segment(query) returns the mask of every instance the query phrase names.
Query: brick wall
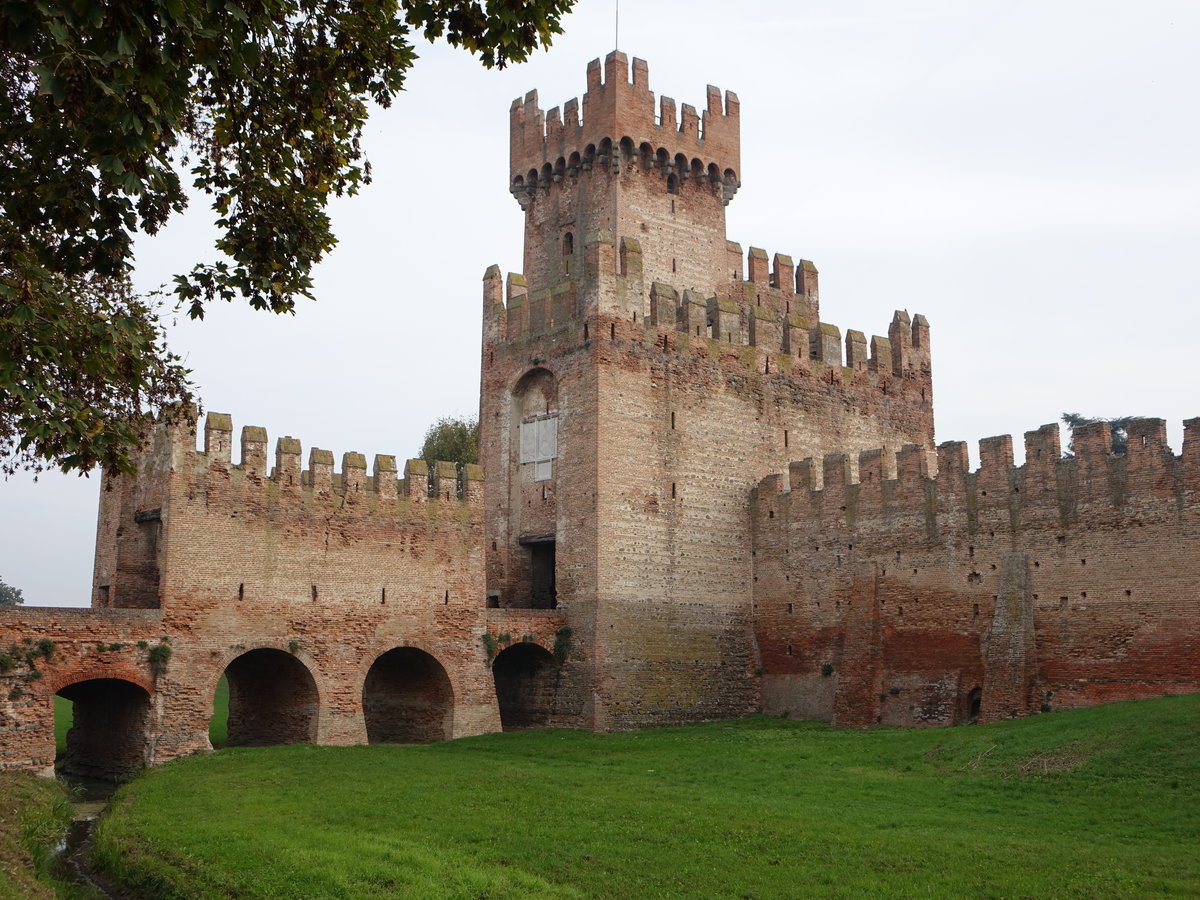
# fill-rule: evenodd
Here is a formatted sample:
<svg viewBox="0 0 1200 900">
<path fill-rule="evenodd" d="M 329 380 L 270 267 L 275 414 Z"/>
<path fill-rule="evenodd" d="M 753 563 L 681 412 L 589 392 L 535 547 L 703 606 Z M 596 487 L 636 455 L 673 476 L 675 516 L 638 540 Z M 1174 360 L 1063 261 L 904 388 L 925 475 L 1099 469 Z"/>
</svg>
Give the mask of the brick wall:
<svg viewBox="0 0 1200 900">
<path fill-rule="evenodd" d="M 965 444 L 942 444 L 935 478 L 923 470 L 923 455 L 911 447 L 898 455 L 896 479 L 884 475 L 886 454 L 863 454 L 857 481 L 844 479 L 844 459 L 806 460 L 790 467 L 790 491 L 780 475 L 763 480 L 754 498 L 755 628 L 764 663 L 767 711 L 815 715 L 842 724 L 946 724 L 970 718 L 973 692 L 984 720 L 1034 711 L 1200 690 L 1200 643 L 1196 636 L 1200 574 L 1200 420 L 1189 420 L 1182 456 L 1170 454 L 1162 420 L 1144 419 L 1131 423 L 1128 455 L 1110 454 L 1107 425 L 1089 426 L 1075 433 L 1075 458 L 1061 458 L 1057 425 L 1026 434 L 1026 465 L 1012 467 L 1011 438 L 982 441 L 980 471 L 967 471 Z M 878 645 L 864 656 L 860 622 L 863 603 L 878 606 Z M 872 593 L 865 598 L 852 573 L 866 564 L 877 572 Z M 814 477 L 823 468 L 823 487 Z"/>
</svg>

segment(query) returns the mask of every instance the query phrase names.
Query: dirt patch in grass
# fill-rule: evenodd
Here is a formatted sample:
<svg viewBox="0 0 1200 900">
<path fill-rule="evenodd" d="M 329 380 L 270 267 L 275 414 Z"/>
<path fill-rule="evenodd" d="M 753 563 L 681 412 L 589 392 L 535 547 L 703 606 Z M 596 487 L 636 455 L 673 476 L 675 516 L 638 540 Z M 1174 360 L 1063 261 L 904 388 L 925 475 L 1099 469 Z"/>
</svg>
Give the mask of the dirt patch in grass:
<svg viewBox="0 0 1200 900">
<path fill-rule="evenodd" d="M 1035 754 L 1020 762 L 1016 770 L 1023 776 L 1034 776 L 1049 775 L 1070 772 L 1092 756 L 1093 752 L 1080 747 L 1066 746 Z"/>
</svg>

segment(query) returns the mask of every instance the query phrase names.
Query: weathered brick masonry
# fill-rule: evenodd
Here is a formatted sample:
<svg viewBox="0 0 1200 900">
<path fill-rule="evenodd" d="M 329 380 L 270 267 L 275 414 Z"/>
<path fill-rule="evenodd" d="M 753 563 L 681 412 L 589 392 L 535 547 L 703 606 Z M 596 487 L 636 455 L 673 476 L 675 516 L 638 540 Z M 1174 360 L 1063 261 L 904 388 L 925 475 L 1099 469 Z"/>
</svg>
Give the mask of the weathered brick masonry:
<svg viewBox="0 0 1200 900">
<path fill-rule="evenodd" d="M 764 478 L 754 496 L 755 627 L 764 665 L 764 707 L 771 712 L 828 719 L 840 724 L 942 725 L 978 717 L 987 720 L 1055 708 L 1200 690 L 1200 637 L 1197 633 L 1200 531 L 1200 418 L 1187 421 L 1182 456 L 1171 455 L 1161 419 L 1136 419 L 1130 424 L 1128 454 L 1111 454 L 1109 427 L 1100 423 L 1075 430 L 1075 458 L 1061 458 L 1057 425 L 1025 434 L 1026 464 L 1015 468 L 1009 436 L 982 440 L 980 470 L 968 473 L 966 445 L 955 441 L 938 447 L 938 475 L 930 477 L 918 447 L 903 448 L 894 462 L 888 452 L 861 453 L 857 478 L 848 477 L 848 458 L 840 453 L 794 463 L 787 474 Z"/>
<path fill-rule="evenodd" d="M 1197 618 L 1200 420 L 1190 421 L 1182 458 L 1172 457 L 1157 419 L 1133 423 L 1128 456 L 1111 454 L 1103 427 L 1076 433 L 1076 458 L 1063 460 L 1053 426 L 1027 435 L 1027 464 L 1014 469 L 1011 440 L 985 440 L 978 473 L 968 473 L 964 444 L 934 445 L 930 332 L 924 317 L 896 311 L 882 337 L 821 322 L 818 274 L 813 263 L 727 241 L 724 209 L 741 184 L 739 98 L 709 86 L 704 111 L 650 93 L 646 63 L 614 53 L 589 65 L 585 96 L 544 112 L 534 91 L 511 107 L 510 188 L 525 214 L 524 275 L 484 274 L 480 417 L 482 471 L 376 457 L 369 476 L 364 457 L 312 449 L 304 469 L 298 440 L 280 438 L 269 475 L 265 432 L 244 427 L 236 465 L 229 416 L 209 414 L 201 452 L 192 433 L 160 426 L 147 440 L 135 477 L 108 481 L 99 515 L 93 610 L 0 610 L 1 679 L 0 766 L 50 770 L 54 693 L 76 703 L 67 767 L 116 774 L 206 748 L 213 691 L 222 672 L 230 679 L 230 739 L 239 743 L 409 741 L 550 724 L 612 729 L 730 717 L 758 708 L 849 724 L 940 724 L 1200 688 Z"/>
</svg>

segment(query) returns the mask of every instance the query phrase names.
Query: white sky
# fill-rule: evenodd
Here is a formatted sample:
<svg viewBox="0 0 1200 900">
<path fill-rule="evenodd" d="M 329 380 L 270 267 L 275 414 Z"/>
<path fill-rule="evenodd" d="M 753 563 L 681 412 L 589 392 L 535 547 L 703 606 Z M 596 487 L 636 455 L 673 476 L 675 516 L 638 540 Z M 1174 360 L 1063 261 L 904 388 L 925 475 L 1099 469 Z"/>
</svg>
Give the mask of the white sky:
<svg viewBox="0 0 1200 900">
<path fill-rule="evenodd" d="M 620 22 L 620 49 L 649 61 L 651 90 L 702 107 L 708 82 L 738 93 L 742 106 L 742 188 L 728 209 L 730 239 L 814 261 L 821 273 L 822 317 L 840 327 L 884 335 L 894 308 L 927 314 L 932 332 L 937 440 L 970 440 L 997 433 L 1021 434 L 1070 411 L 1106 416 L 1133 414 L 1164 417 L 1178 454 L 1184 418 L 1200 414 L 1193 341 L 1200 328 L 1196 273 L 1200 232 L 1200 4 L 1192 0 L 972 0 L 751 0 L 627 1 Z M 401 98 L 372 117 L 365 139 L 376 183 L 332 208 L 340 246 L 316 273 L 317 301 L 286 319 L 231 306 L 213 306 L 203 324 L 178 321 L 171 346 L 186 356 L 207 408 L 268 429 L 270 441 L 290 433 L 308 447 L 414 456 L 432 419 L 477 412 L 482 274 L 494 262 L 505 271 L 521 268 L 522 213 L 507 191 L 508 104 L 535 87 L 545 108 L 583 94 L 586 62 L 613 49 L 613 0 L 581 0 L 552 49 L 524 65 L 489 73 L 463 52 L 425 45 Z M 23 590 L 29 605 L 88 605 L 99 479 L 51 474 L 0 481 L 0 579 Z M 139 242 L 138 284 L 149 290 L 211 253 L 208 208 L 202 201 L 160 236 Z"/>
</svg>

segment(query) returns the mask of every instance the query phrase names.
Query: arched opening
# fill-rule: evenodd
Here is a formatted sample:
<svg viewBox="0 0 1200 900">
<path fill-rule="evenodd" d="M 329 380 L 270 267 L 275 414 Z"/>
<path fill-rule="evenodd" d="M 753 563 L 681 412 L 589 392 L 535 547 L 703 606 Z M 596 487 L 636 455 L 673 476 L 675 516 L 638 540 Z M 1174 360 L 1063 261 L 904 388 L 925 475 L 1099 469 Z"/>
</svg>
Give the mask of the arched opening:
<svg viewBox="0 0 1200 900">
<path fill-rule="evenodd" d="M 678 178 L 676 174 L 673 173 L 667 176 L 667 187 L 668 193 L 674 195 L 678 194 Z"/>
<path fill-rule="evenodd" d="M 451 736 L 453 721 L 453 690 L 448 676 L 441 664 L 430 654 L 413 647 L 400 647 L 387 651 L 374 661 L 364 681 L 362 700 L 368 743 L 408 743 L 444 740 Z"/>
<path fill-rule="evenodd" d="M 573 233 L 568 231 L 563 236 L 562 250 L 564 256 L 571 256 L 574 251 Z"/>
<path fill-rule="evenodd" d="M 317 735 L 319 700 L 315 682 L 307 667 L 291 654 L 278 649 L 262 648 L 246 652 L 232 661 L 225 670 L 228 686 L 227 742 L 229 746 L 265 746 L 315 742 Z"/>
<path fill-rule="evenodd" d="M 65 736 L 65 747 L 58 759 L 56 769 L 62 775 L 117 781 L 124 781 L 134 776 L 146 765 L 149 746 L 148 729 L 151 706 L 149 694 L 142 686 L 121 679 L 99 678 L 74 683 L 61 689 L 57 695 L 71 704 L 71 722 Z"/>
<path fill-rule="evenodd" d="M 979 718 L 981 711 L 982 692 L 980 687 L 976 687 L 967 693 L 964 705 L 964 721 L 969 722 L 974 722 Z"/>
<path fill-rule="evenodd" d="M 506 731 L 545 727 L 550 724 L 554 709 L 559 667 L 553 655 L 544 648 L 534 643 L 526 641 L 509 646 L 496 656 L 492 668 L 502 727 Z"/>
</svg>

